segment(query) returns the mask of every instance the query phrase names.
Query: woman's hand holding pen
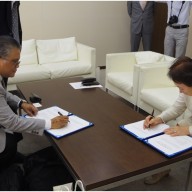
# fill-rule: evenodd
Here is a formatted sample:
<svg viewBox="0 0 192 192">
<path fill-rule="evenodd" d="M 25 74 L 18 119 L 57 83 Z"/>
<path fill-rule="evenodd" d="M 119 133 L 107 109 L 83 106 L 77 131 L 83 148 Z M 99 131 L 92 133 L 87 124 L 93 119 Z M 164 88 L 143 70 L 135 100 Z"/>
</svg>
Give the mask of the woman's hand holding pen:
<svg viewBox="0 0 192 192">
<path fill-rule="evenodd" d="M 150 115 L 146 117 L 144 123 L 144 129 L 151 128 L 156 125 L 164 122 L 162 120 L 160 117 L 154 117 Z"/>
<path fill-rule="evenodd" d="M 67 126 L 67 125 L 69 121 L 69 117 L 67 116 L 62 115 L 61 117 L 61 115 L 56 117 L 52 119 L 51 120 L 51 128 L 53 129 L 57 129 L 62 128 L 66 126 Z"/>
</svg>

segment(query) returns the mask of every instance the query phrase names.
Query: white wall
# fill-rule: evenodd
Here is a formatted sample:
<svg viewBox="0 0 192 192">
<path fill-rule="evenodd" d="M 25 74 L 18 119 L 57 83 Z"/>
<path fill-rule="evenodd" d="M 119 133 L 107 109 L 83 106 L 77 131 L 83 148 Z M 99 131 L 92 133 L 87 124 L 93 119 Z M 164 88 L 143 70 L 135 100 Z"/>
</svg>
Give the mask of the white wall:
<svg viewBox="0 0 192 192">
<path fill-rule="evenodd" d="M 188 56 L 192 58 L 192 9 L 191 11 L 190 17 L 189 30 L 189 36 L 187 49 L 186 54 L 186 56 Z"/>
<path fill-rule="evenodd" d="M 79 42 L 83 43 L 96 48 L 96 61 L 97 65 L 105 65 L 105 56 L 107 53 L 118 52 L 125 52 L 130 51 L 130 19 L 127 12 L 127 5 L 126 1 L 21 1 L 20 12 L 21 19 L 23 32 L 23 40 L 34 38 L 39 39 L 64 38 L 65 37 L 75 36 Z M 192 14 L 191 12 L 190 21 L 190 29 L 188 46 L 186 55 L 192 57 L 192 37 L 191 33 L 192 21 Z"/>
<path fill-rule="evenodd" d="M 130 50 L 129 35 L 129 27 L 130 23 L 129 17 L 127 13 L 127 6 L 125 1 L 107 1 L 109 2 L 101 1 L 44 1 L 21 1 L 20 9 L 20 13 L 22 25 L 23 33 L 23 40 L 34 38 L 39 39 L 62 38 L 66 37 L 75 36 L 79 42 L 83 43 L 96 48 L 96 61 L 97 65 L 105 65 L 105 57 L 106 53 L 117 52 L 125 52 Z"/>
</svg>

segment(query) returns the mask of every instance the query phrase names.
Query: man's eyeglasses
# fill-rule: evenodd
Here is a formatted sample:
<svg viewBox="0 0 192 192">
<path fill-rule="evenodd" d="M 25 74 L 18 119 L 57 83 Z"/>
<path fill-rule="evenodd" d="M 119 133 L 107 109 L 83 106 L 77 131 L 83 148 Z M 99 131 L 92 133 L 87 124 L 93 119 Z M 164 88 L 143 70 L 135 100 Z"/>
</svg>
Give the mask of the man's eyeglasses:
<svg viewBox="0 0 192 192">
<path fill-rule="evenodd" d="M 17 66 L 18 65 L 20 64 L 20 61 L 18 60 L 15 61 L 6 59 L 7 58 L 0 58 L 7 61 L 8 62 L 13 64 Z"/>
</svg>

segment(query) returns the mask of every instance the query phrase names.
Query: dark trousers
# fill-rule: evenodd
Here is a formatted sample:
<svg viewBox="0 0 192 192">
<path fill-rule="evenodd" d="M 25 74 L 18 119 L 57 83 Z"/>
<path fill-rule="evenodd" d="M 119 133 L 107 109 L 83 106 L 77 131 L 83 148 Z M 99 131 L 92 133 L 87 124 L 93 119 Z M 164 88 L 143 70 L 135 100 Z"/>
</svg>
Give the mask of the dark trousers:
<svg viewBox="0 0 192 192">
<path fill-rule="evenodd" d="M 17 144 L 21 139 L 22 141 L 23 137 L 21 133 L 17 133 L 9 134 L 11 133 L 6 133 L 6 143 L 4 151 L 1 153 L 0 154 L 0 170 L 2 170 L 2 169 L 7 167 L 13 162 L 14 162 L 17 152 Z M 2 79 L 4 80 L 5 88 L 7 84 L 7 78 Z M 17 109 L 13 109 L 12 107 L 13 112 L 16 114 L 17 114 Z"/>
<path fill-rule="evenodd" d="M 13 162 L 14 162 L 17 151 L 17 144 L 18 140 L 16 136 L 14 134 L 6 133 L 6 143 L 5 150 L 1 153 L 0 154 L 0 170 L 1 170 L 7 167 Z"/>
<path fill-rule="evenodd" d="M 139 49 L 140 43 L 142 38 L 143 47 L 143 50 L 146 51 L 150 51 L 151 49 L 152 34 L 151 33 L 145 34 L 143 34 L 142 32 L 138 34 L 132 33 L 131 34 L 131 51 L 133 52 L 137 52 Z"/>
</svg>

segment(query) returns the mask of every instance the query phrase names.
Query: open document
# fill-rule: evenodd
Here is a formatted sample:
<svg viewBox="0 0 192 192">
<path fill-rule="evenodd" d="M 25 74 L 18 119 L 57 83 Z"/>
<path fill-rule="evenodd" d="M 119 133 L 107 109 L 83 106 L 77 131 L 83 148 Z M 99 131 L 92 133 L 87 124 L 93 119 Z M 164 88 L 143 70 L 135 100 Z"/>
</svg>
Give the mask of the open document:
<svg viewBox="0 0 192 192">
<path fill-rule="evenodd" d="M 144 129 L 143 126 L 144 120 L 125 125 L 121 125 L 120 127 L 128 133 L 132 135 L 146 144 L 150 146 L 156 150 L 160 152 L 167 157 L 173 157 L 182 153 L 190 149 L 192 149 L 192 137 L 188 136 L 177 136 L 173 137 L 164 133 L 164 130 L 169 127 L 168 125 L 164 124 L 160 124 L 149 129 Z"/>
<path fill-rule="evenodd" d="M 140 121 L 133 123 L 125 125 L 121 125 L 120 127 L 124 130 L 128 132 L 130 134 L 137 138 L 137 139 L 142 140 L 155 136 L 160 135 L 158 134 L 163 134 L 163 132 L 166 128 L 170 127 L 169 126 L 165 124 L 161 124 L 157 125 L 152 128 L 148 129 L 144 129 L 143 127 L 144 121 L 145 120 Z"/>
<path fill-rule="evenodd" d="M 173 137 L 169 135 L 165 134 L 163 134 L 143 141 L 147 144 L 148 144 L 154 148 L 168 157 L 172 157 L 179 154 L 184 152 L 190 149 L 192 149 L 192 137 L 188 136 L 177 136 Z"/>
<path fill-rule="evenodd" d="M 59 115 L 59 113 L 63 115 L 68 115 L 69 117 L 69 121 L 67 126 L 60 129 L 53 129 L 45 130 L 54 137 L 56 138 L 60 138 L 64 136 L 68 135 L 81 130 L 85 128 L 87 128 L 93 125 L 93 123 L 87 121 L 75 115 L 56 106 L 45 109 L 42 110 L 41 109 L 35 117 L 31 117 L 27 116 L 25 116 L 29 118 L 46 119 L 51 119 Z"/>
</svg>

